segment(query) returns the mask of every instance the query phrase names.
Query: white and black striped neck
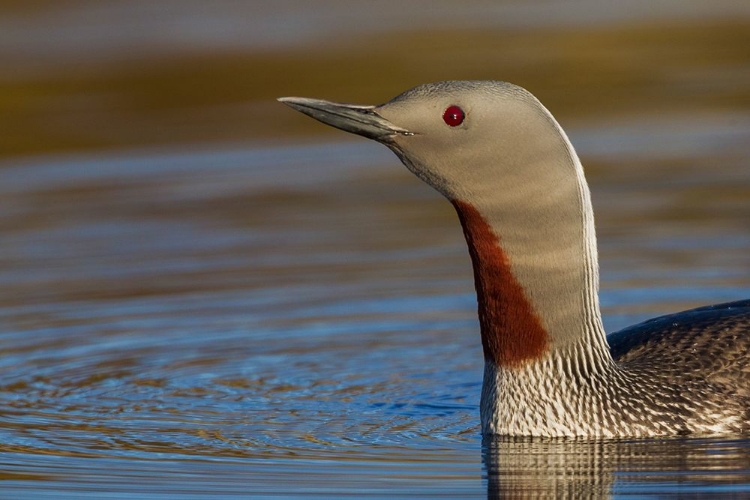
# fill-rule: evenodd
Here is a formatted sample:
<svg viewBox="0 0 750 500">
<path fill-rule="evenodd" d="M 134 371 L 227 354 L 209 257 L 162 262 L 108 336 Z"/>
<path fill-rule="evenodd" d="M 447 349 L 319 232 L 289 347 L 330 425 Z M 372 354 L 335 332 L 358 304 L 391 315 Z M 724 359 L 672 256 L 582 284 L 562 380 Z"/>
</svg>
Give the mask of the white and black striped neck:
<svg viewBox="0 0 750 500">
<path fill-rule="evenodd" d="M 599 310 L 598 293 L 598 263 L 593 214 L 589 192 L 578 157 L 566 136 L 552 116 L 542 107 L 544 113 L 530 112 L 525 118 L 538 133 L 524 139 L 523 147 L 517 146 L 512 156 L 502 160 L 513 164 L 493 167 L 494 158 L 484 159 L 491 164 L 471 166 L 478 171 L 502 170 L 505 174 L 475 184 L 464 193 L 464 199 L 451 199 L 462 225 L 472 259 L 485 359 L 507 369 L 515 369 L 575 346 L 587 346 L 586 362 L 595 365 L 610 358 Z"/>
</svg>

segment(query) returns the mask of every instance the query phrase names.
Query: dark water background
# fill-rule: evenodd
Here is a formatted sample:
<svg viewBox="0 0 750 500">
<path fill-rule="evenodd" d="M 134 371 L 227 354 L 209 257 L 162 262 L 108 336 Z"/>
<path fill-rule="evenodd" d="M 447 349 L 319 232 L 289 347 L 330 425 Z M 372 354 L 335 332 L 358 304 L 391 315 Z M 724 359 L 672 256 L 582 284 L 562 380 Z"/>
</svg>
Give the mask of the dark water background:
<svg viewBox="0 0 750 500">
<path fill-rule="evenodd" d="M 34 2 L 0 2 L 0 474 L 0 496 L 10 498 L 180 498 L 272 496 L 588 498 L 594 496 L 744 498 L 750 495 L 750 439 L 741 437 L 618 441 L 482 440 L 477 426 L 482 363 L 469 258 L 451 206 L 409 174 L 384 147 L 322 127 L 273 101 L 279 95 L 300 95 L 366 103 L 379 103 L 415 84 L 449 78 L 500 78 L 528 87 L 559 118 L 582 157 L 595 205 L 602 271 L 602 308 L 608 332 L 659 314 L 705 304 L 750 297 L 750 9 L 746 2 L 562 2 L 418 2 L 213 2 L 174 1 Z"/>
</svg>

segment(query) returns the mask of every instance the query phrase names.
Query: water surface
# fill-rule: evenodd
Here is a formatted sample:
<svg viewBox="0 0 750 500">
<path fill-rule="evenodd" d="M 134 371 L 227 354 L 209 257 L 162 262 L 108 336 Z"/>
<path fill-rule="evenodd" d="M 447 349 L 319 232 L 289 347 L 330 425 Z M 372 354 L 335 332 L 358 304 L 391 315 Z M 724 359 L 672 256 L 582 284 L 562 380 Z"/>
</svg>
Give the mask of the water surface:
<svg viewBox="0 0 750 500">
<path fill-rule="evenodd" d="M 360 138 L 337 135 L 273 101 L 272 97 L 291 93 L 365 102 L 380 102 L 413 84 L 448 77 L 502 77 L 530 87 L 559 118 L 581 155 L 592 190 L 599 239 L 604 323 L 609 332 L 653 316 L 700 305 L 750 297 L 750 80 L 745 3 L 727 2 L 685 13 L 681 2 L 657 11 L 603 12 L 582 1 L 578 17 L 556 5 L 541 19 L 538 8 L 503 3 L 501 20 L 490 3 L 477 2 L 457 20 L 443 3 L 417 24 L 389 24 L 373 14 L 360 30 L 332 28 L 357 13 L 331 1 L 316 16 L 289 2 L 289 14 L 269 8 L 247 22 L 307 27 L 285 37 L 279 30 L 242 34 L 244 7 L 224 2 L 211 14 L 197 2 L 174 4 L 73 2 L 62 19 L 55 7 L 12 11 L 0 31 L 17 49 L 1 51 L 0 104 L 3 113 L 0 172 L 0 496 L 34 498 L 299 497 L 628 497 L 744 497 L 750 495 L 750 440 L 739 436 L 607 441 L 504 439 L 482 441 L 477 423 L 482 361 L 470 262 L 451 204 L 412 177 L 386 149 Z M 73 56 L 104 33 L 113 35 L 78 58 Z M 161 20 L 173 27 L 156 33 L 146 29 Z M 150 35 L 132 38 L 134 25 Z M 90 19 L 106 21 L 81 31 Z"/>
</svg>

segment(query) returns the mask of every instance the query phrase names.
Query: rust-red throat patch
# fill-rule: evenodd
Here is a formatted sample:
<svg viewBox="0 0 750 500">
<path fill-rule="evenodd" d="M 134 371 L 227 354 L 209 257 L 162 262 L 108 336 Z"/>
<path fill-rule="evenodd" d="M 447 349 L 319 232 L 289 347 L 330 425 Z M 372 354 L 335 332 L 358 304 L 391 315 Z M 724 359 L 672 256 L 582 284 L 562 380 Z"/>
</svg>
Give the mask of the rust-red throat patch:
<svg viewBox="0 0 750 500">
<path fill-rule="evenodd" d="M 498 365 L 510 368 L 516 368 L 532 360 L 540 358 L 547 350 L 549 341 L 548 335 L 526 295 L 525 291 L 512 272 L 509 260 L 501 246 L 499 237 L 476 208 L 469 203 L 453 200 L 452 202 L 458 214 L 468 246 L 473 265 L 478 304 L 478 312 L 485 360 L 492 360 Z"/>
</svg>

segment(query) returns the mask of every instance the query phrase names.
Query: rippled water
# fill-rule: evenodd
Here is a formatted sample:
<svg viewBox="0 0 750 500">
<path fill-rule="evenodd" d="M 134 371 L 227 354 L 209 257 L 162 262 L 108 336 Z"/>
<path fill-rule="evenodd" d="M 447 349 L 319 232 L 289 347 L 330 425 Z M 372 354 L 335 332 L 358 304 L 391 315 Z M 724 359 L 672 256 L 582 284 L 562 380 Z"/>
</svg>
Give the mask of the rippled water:
<svg viewBox="0 0 750 500">
<path fill-rule="evenodd" d="M 0 433 L 3 491 L 76 497 L 108 491 L 122 495 L 201 497 L 206 494 L 341 495 L 483 496 L 488 493 L 631 494 L 750 492 L 750 440 L 698 439 L 623 442 L 481 441 L 477 422 L 482 363 L 469 263 L 459 229 L 449 205 L 409 175 L 388 152 L 362 140 L 323 145 L 156 153 L 25 161 L 4 165 L 1 202 L 2 355 L 0 369 L 3 407 Z M 634 190 L 630 173 L 614 165 L 592 178 L 603 249 L 603 300 L 606 323 L 615 328 L 651 315 L 700 303 L 750 296 L 750 233 L 745 231 L 750 211 L 750 173 L 744 168 L 708 172 L 700 162 L 682 169 L 679 178 Z M 750 127 L 738 127 L 719 146 L 725 151 L 745 151 Z M 681 204 L 696 187 L 717 194 L 713 199 Z M 705 202 L 708 213 L 685 214 Z"/>
<path fill-rule="evenodd" d="M 503 78 L 522 84 L 541 97 L 565 127 L 582 157 L 596 210 L 605 326 L 609 332 L 650 317 L 706 304 L 750 297 L 750 67 L 746 2 L 633 2 L 612 6 L 586 0 L 565 3 L 471 2 L 458 13 L 449 1 L 411 4 L 326 1 L 268 3 L 168 1 L 0 3 L 0 315 L 0 498 L 396 497 L 585 498 L 604 496 L 738 498 L 750 497 L 750 438 L 742 437 L 604 441 L 516 439 L 481 440 L 477 412 L 483 365 L 470 263 L 458 222 L 450 204 L 410 175 L 384 147 L 328 130 L 273 101 L 289 93 L 336 99 L 381 102 L 413 84 L 447 78 Z"/>
</svg>

